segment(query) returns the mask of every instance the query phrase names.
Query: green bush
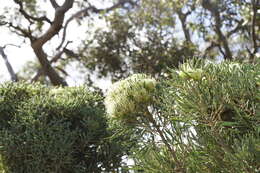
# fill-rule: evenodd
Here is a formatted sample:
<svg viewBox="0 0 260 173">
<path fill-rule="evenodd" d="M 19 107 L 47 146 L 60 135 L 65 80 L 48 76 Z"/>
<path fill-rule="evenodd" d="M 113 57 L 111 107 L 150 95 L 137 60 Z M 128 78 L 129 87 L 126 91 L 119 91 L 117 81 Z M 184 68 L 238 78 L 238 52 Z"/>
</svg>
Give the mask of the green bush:
<svg viewBox="0 0 260 173">
<path fill-rule="evenodd" d="M 15 83 L 7 83 L 0 86 L 0 150 L 2 163 L 0 167 L 8 173 L 49 173 L 94 172 L 111 171 L 118 168 L 120 165 L 123 152 L 120 148 L 120 144 L 113 141 L 105 140 L 112 135 L 111 131 L 107 129 L 107 122 L 105 116 L 103 102 L 103 98 L 84 87 L 50 88 L 37 84 Z"/>
<path fill-rule="evenodd" d="M 158 173 L 162 172 L 167 173 L 177 172 L 198 173 L 235 173 L 260 172 L 260 93 L 259 88 L 260 64 L 255 64 L 237 63 L 225 61 L 219 64 L 208 63 L 204 61 L 192 60 L 180 66 L 178 70 L 172 70 L 169 78 L 157 82 L 157 90 L 154 94 L 153 102 L 149 106 L 143 110 L 143 118 L 138 119 L 132 131 L 139 129 L 140 133 L 139 148 L 135 148 L 132 156 L 135 162 L 133 169 L 137 172 Z M 147 108 L 150 112 L 148 117 Z"/>
</svg>

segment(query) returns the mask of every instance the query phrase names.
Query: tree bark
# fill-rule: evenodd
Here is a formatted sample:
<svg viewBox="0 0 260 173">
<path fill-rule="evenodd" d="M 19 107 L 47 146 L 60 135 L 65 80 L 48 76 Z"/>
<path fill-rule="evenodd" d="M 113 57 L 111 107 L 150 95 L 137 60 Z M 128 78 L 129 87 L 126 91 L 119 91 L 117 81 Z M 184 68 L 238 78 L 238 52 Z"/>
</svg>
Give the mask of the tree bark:
<svg viewBox="0 0 260 173">
<path fill-rule="evenodd" d="M 230 50 L 227 38 L 225 36 L 222 32 L 221 27 L 222 23 L 221 22 L 220 13 L 216 3 L 214 3 L 209 0 L 202 0 L 202 6 L 211 13 L 215 21 L 215 31 L 218 37 L 219 43 L 224 46 L 223 47 L 225 52 L 224 57 L 224 59 L 228 59 L 231 60 L 233 59 L 231 50 Z"/>
<path fill-rule="evenodd" d="M 258 6 L 260 1 L 258 0 L 252 0 L 252 8 L 253 12 L 252 21 L 252 28 L 251 33 L 253 45 L 253 52 L 249 54 L 251 55 L 250 58 L 250 62 L 253 62 L 255 58 L 255 54 L 257 53 L 259 47 L 257 43 L 257 39 L 256 32 L 255 27 L 256 29 L 256 21 Z"/>
<path fill-rule="evenodd" d="M 177 11 L 178 16 L 181 22 L 182 28 L 186 41 L 191 43 L 191 39 L 190 35 L 189 30 L 186 25 L 186 19 L 189 14 L 189 13 L 184 14 L 183 11 L 182 13 L 180 9 L 179 11 Z"/>
</svg>

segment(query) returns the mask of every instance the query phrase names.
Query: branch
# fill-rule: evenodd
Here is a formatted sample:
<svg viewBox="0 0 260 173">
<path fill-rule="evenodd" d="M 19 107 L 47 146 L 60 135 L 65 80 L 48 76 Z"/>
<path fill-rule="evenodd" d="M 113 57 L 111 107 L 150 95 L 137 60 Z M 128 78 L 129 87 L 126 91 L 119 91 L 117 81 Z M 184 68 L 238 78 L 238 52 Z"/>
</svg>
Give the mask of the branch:
<svg viewBox="0 0 260 173">
<path fill-rule="evenodd" d="M 122 6 L 127 3 L 134 4 L 132 5 L 136 4 L 131 0 L 119 0 L 118 3 L 115 4 L 108 8 L 102 9 L 97 9 L 95 6 L 91 5 L 90 6 L 79 11 L 74 14 L 65 22 L 62 38 L 62 40 L 58 47 L 56 48 L 57 50 L 61 48 L 65 41 L 67 28 L 68 28 L 69 23 L 76 18 L 84 17 L 89 16 L 89 12 L 91 11 L 96 14 L 105 12 L 106 13 L 111 11 Z"/>
<path fill-rule="evenodd" d="M 66 0 L 62 6 L 57 8 L 55 12 L 54 22 L 53 20 L 52 24 L 45 34 L 42 35 L 34 44 L 34 45 L 38 45 L 42 46 L 43 45 L 53 37 L 54 35 L 58 34 L 58 33 L 62 27 L 62 26 L 64 19 L 65 14 L 72 6 L 74 2 L 74 0 Z"/>
<path fill-rule="evenodd" d="M 204 50 L 204 53 L 202 57 L 206 57 L 207 52 L 208 52 L 214 48 L 216 47 L 220 47 L 220 46 L 217 42 L 213 41 L 212 41 L 210 45 Z"/>
<path fill-rule="evenodd" d="M 62 77 L 59 76 L 59 75 L 51 65 L 50 61 L 47 59 L 47 55 L 44 51 L 43 48 L 44 44 L 57 34 L 58 34 L 62 27 L 64 20 L 65 13 L 70 9 L 72 8 L 74 1 L 75 0 L 65 0 L 62 6 L 55 6 L 58 4 L 54 3 L 57 1 L 51 1 L 55 9 L 55 16 L 53 21 L 49 29 L 40 37 L 31 43 L 31 47 L 32 47 L 42 67 L 44 72 L 49 78 L 52 84 L 54 85 L 58 85 L 67 86 L 67 84 Z"/>
<path fill-rule="evenodd" d="M 215 19 L 215 29 L 219 39 L 219 41 L 223 43 L 224 51 L 225 49 L 225 54 L 224 58 L 226 59 L 230 59 L 231 61 L 232 57 L 232 54 L 228 44 L 227 38 L 224 35 L 221 30 L 221 22 L 220 15 L 219 13 L 215 13 L 214 17 Z"/>
<path fill-rule="evenodd" d="M 162 141 L 167 148 L 176 164 L 177 168 L 178 169 L 182 169 L 182 164 L 178 158 L 178 157 L 174 148 L 170 146 L 170 144 L 168 143 L 166 138 L 163 132 L 160 127 L 157 123 L 153 117 L 153 115 L 147 110 L 146 114 L 145 112 L 145 117 L 147 117 L 147 120 L 153 125 L 156 130 L 156 131 L 159 135 Z"/>
<path fill-rule="evenodd" d="M 186 41 L 191 42 L 191 39 L 189 31 L 187 27 L 186 22 L 187 16 L 191 14 L 191 11 L 186 12 L 188 13 L 183 13 L 180 8 L 178 11 L 177 9 L 177 13 L 179 18 L 181 22 L 182 27 Z"/>
<path fill-rule="evenodd" d="M 218 44 L 217 47 L 218 47 L 221 54 L 225 57 L 226 55 L 224 51 L 223 52 L 222 48 L 220 44 Z"/>
<path fill-rule="evenodd" d="M 67 53 L 65 52 L 70 51 L 66 48 L 69 43 L 70 43 L 72 42 L 67 42 L 67 43 L 63 49 L 63 50 L 59 52 L 50 60 L 50 64 L 57 62 L 62 57 L 63 53 Z M 36 74 L 31 80 L 31 82 L 34 82 L 38 80 L 40 76 L 42 76 L 44 74 L 44 70 L 42 68 L 38 70 Z"/>
<path fill-rule="evenodd" d="M 245 29 L 245 26 L 242 25 L 244 21 L 245 20 L 240 20 L 239 22 L 238 20 L 237 26 L 232 30 L 228 33 L 227 34 L 227 38 L 228 38 L 239 31 L 240 30 Z"/>
<path fill-rule="evenodd" d="M 59 6 L 55 0 L 50 0 L 51 4 L 54 9 L 57 9 Z"/>
<path fill-rule="evenodd" d="M 222 23 L 221 22 L 220 13 L 218 9 L 217 4 L 213 3 L 210 1 L 206 0 L 202 0 L 202 5 L 206 10 L 210 11 L 213 17 L 214 17 L 215 23 L 215 31 L 218 37 L 219 42 L 222 43 L 225 51 L 224 55 L 224 59 L 228 59 L 232 60 L 232 53 L 229 47 L 227 39 L 224 35 L 221 30 Z M 221 53 L 223 53 L 222 51 Z"/>
<path fill-rule="evenodd" d="M 252 0 L 253 15 L 252 22 L 252 31 L 250 32 L 252 32 L 251 36 L 252 34 L 253 47 L 254 49 L 253 54 L 257 53 L 257 48 L 258 48 L 256 36 L 255 25 L 256 27 L 256 17 L 258 9 L 257 5 L 259 4 L 259 0 Z"/>
<path fill-rule="evenodd" d="M 39 22 L 45 21 L 50 24 L 51 24 L 51 22 L 46 16 L 38 17 L 34 17 L 28 14 L 24 9 L 24 7 L 22 1 L 16 0 L 14 0 L 15 3 L 19 5 L 19 10 L 22 15 L 31 23 L 32 23 L 31 20 Z"/>
<path fill-rule="evenodd" d="M 0 53 L 4 60 L 9 73 L 11 77 L 11 80 L 15 82 L 19 81 L 18 80 L 18 78 L 13 69 L 9 61 L 8 60 L 7 56 L 4 51 L 4 49 L 5 49 L 7 45 L 6 45 L 2 47 L 0 45 Z M 10 45 L 12 44 L 7 44 Z"/>
<path fill-rule="evenodd" d="M 66 76 L 70 76 L 69 75 L 63 68 L 56 66 L 58 67 L 54 67 L 61 72 Z"/>
<path fill-rule="evenodd" d="M 65 50 L 63 50 L 66 55 L 72 57 L 76 59 L 79 59 L 80 55 L 77 54 L 70 50 L 66 48 L 63 49 Z"/>
<path fill-rule="evenodd" d="M 14 28 L 12 29 L 19 31 L 20 33 L 21 34 L 17 33 L 19 35 L 25 36 L 23 37 L 29 38 L 31 42 L 37 39 L 36 38 L 36 37 L 33 36 L 31 32 L 27 30 L 22 28 L 19 26 L 15 26 L 11 23 L 8 23 L 10 28 Z"/>
</svg>

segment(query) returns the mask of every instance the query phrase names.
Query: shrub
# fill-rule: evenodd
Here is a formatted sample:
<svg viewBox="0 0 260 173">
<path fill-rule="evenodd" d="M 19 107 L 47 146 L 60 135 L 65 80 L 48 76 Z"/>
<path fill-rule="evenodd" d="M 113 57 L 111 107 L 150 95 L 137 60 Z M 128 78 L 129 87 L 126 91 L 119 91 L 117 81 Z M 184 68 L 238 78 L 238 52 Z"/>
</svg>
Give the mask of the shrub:
<svg viewBox="0 0 260 173">
<path fill-rule="evenodd" d="M 146 120 L 141 119 L 137 119 L 133 130 L 139 129 L 141 131 L 139 141 L 139 148 L 136 148 L 132 156 L 136 164 L 133 169 L 139 171 L 153 173 L 166 172 L 184 172 L 191 173 L 199 172 L 203 173 L 230 172 L 256 172 L 260 171 L 259 157 L 260 153 L 260 113 L 259 106 L 260 102 L 259 81 L 260 64 L 237 63 L 225 61 L 219 64 L 207 63 L 204 61 L 192 60 L 181 66 L 178 70 L 174 69 L 171 72 L 170 78 L 162 80 L 158 83 L 151 102 L 143 108 L 142 114 L 147 114 L 147 108 L 150 115 Z"/>
<path fill-rule="evenodd" d="M 84 87 L 50 88 L 37 84 L 15 83 L 7 83 L 0 86 L 0 151 L 3 164 L 3 168 L 6 172 L 27 173 L 44 173 L 89 172 L 93 172 L 110 171 L 116 169 L 120 166 L 121 159 L 123 152 L 120 148 L 120 144 L 112 141 L 104 140 L 111 136 L 112 132 L 107 129 L 107 124 L 104 111 L 103 100 L 100 96 Z"/>
</svg>

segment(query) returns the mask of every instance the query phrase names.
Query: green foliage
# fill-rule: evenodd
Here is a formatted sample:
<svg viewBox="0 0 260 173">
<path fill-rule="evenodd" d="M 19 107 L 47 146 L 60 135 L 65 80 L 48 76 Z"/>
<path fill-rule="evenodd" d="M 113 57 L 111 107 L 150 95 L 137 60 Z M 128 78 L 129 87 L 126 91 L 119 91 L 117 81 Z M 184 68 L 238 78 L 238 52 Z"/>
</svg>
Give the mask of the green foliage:
<svg viewBox="0 0 260 173">
<path fill-rule="evenodd" d="M 252 37 L 247 34 L 252 32 L 253 25 L 251 25 L 253 17 L 253 2 L 230 0 L 222 1 L 188 0 L 143 0 L 137 2 L 138 7 L 125 10 L 121 9 L 116 10 L 109 14 L 105 14 L 105 19 L 107 23 L 107 27 L 97 29 L 92 40 L 78 49 L 83 50 L 83 61 L 84 65 L 87 69 L 96 70 L 101 78 L 103 76 L 108 76 L 115 80 L 126 77 L 131 73 L 147 73 L 154 76 L 161 75 L 167 71 L 167 68 L 176 68 L 179 64 L 193 56 L 197 56 L 216 60 L 220 58 L 244 60 L 251 59 L 257 59 L 257 47 L 253 46 Z M 257 32 L 260 30 L 256 21 L 255 27 L 255 31 L 257 46 L 259 41 Z M 213 7 L 218 14 L 208 11 Z M 224 40 L 227 40 L 227 46 L 223 45 Z M 226 53 L 230 49 L 230 58 Z M 248 43 L 250 48 L 246 49 Z M 255 18 L 258 18 L 258 13 Z"/>
<path fill-rule="evenodd" d="M 192 60 L 181 66 L 179 70 L 172 70 L 169 79 L 165 79 L 158 83 L 157 89 L 152 103 L 141 111 L 144 115 L 150 114 L 150 115 L 136 121 L 133 131 L 139 130 L 138 148 L 133 149 L 133 153 L 132 157 L 136 164 L 133 168 L 136 172 L 140 171 L 152 173 L 163 172 L 167 173 L 176 172 L 185 172 L 189 173 L 202 172 L 208 173 L 227 172 L 258 172 L 260 168 L 259 155 L 260 135 L 259 131 L 260 121 L 260 95 L 258 81 L 260 69 L 259 64 L 255 64 L 237 63 L 225 61 L 219 64 L 215 64 L 204 61 Z"/>
<path fill-rule="evenodd" d="M 1 173 L 5 173 L 4 168 L 3 161 L 2 160 L 2 156 L 0 154 L 0 171 Z"/>
<path fill-rule="evenodd" d="M 86 68 L 97 71 L 100 76 L 110 76 L 115 79 L 125 78 L 130 72 L 139 73 L 147 73 L 151 75 L 160 75 L 166 71 L 167 67 L 177 67 L 179 63 L 185 59 L 194 55 L 197 51 L 197 47 L 192 43 L 181 41 L 174 37 L 176 18 L 174 15 L 174 11 L 168 2 L 147 0 L 149 1 L 140 1 L 140 8 L 134 8 L 127 11 L 120 9 L 110 14 L 106 14 L 105 18 L 107 22 L 107 28 L 97 29 L 92 40 L 83 46 L 82 50 L 89 49 L 83 52 L 83 62 Z"/>
<path fill-rule="evenodd" d="M 8 172 L 33 172 L 37 173 L 50 172 L 61 173 L 72 172 L 92 172 L 111 171 L 120 167 L 121 159 L 123 151 L 120 147 L 120 143 L 112 140 L 105 140 L 113 134 L 111 130 L 107 129 L 107 123 L 105 118 L 104 109 L 102 102 L 102 97 L 84 87 L 52 88 L 47 88 L 42 85 L 37 84 L 15 83 L 7 83 L 0 86 L 0 142 L 1 164 L 0 168 Z"/>
<path fill-rule="evenodd" d="M 87 15 L 77 15 L 66 21 L 62 21 L 62 25 L 69 24 L 68 27 L 64 27 L 60 30 L 55 31 L 54 35 L 64 33 L 65 38 L 57 38 L 64 41 L 64 44 L 57 50 L 57 45 L 52 45 L 51 39 L 47 41 L 46 45 L 51 45 L 45 51 L 49 58 L 52 57 L 51 64 L 54 70 L 65 80 L 68 76 L 66 71 L 67 67 L 78 65 L 77 69 L 85 72 L 83 79 L 90 84 L 94 81 L 89 72 L 95 71 L 95 75 L 101 78 L 107 77 L 112 80 L 118 80 L 126 77 L 134 73 L 147 73 L 155 77 L 162 76 L 167 70 L 167 68 L 176 68 L 181 63 L 193 56 L 212 59 L 216 60 L 221 59 L 237 60 L 254 62 L 259 56 L 259 20 L 259 6 L 256 1 L 240 0 L 211 1 L 207 0 L 134 0 L 123 5 L 113 6 L 119 8 L 109 8 L 109 3 L 102 0 L 96 0 L 93 4 L 86 1 L 75 1 L 73 5 L 75 12 L 84 9 L 101 9 L 99 10 L 89 10 Z M 33 37 L 38 38 L 44 35 L 53 20 L 52 18 L 55 14 L 55 10 L 48 10 L 45 8 L 52 8 L 51 4 L 47 1 L 25 0 L 14 0 L 10 2 L 10 6 L 3 5 L 0 11 L 4 11 L 0 15 L 0 25 L 9 30 L 23 40 L 29 38 L 33 41 Z M 35 68 L 25 68 L 24 72 L 20 72 L 21 79 L 32 80 L 32 74 L 36 73 L 39 69 L 35 63 L 31 63 L 26 65 Z M 81 40 L 75 41 L 78 36 L 72 37 L 69 35 L 70 25 L 76 24 L 70 20 L 75 20 L 79 25 L 77 29 L 80 39 Z M 45 78 L 48 73 L 44 73 L 38 80 L 47 83 Z M 71 47 L 65 44 L 70 42 L 71 40 L 75 45 Z M 84 26 L 89 26 L 87 32 L 84 32 Z M 67 33 L 68 34 L 62 29 L 68 28 Z M 23 44 L 30 44 L 26 40 Z M 100 10 L 105 8 L 108 7 L 108 10 Z M 60 50 L 62 55 L 58 57 Z M 120 1 L 113 1 L 114 4 Z M 100 8 L 97 4 L 101 4 Z"/>
<path fill-rule="evenodd" d="M 216 128 L 220 128 L 226 125 L 219 123 L 222 122 L 234 122 L 231 126 L 248 129 L 257 125 L 253 123 L 259 123 L 256 119 L 257 108 L 259 108 L 259 88 L 256 82 L 257 77 L 259 74 L 259 65 L 243 64 L 228 62 L 224 62 L 218 65 L 209 63 L 210 64 L 203 65 L 203 71 L 199 80 L 180 80 L 180 76 L 173 72 L 172 75 L 173 79 L 168 83 L 171 85 L 171 89 L 174 94 L 174 103 L 179 109 L 179 116 L 188 118 L 189 116 L 194 117 L 196 121 L 203 122 L 203 124 Z"/>
<path fill-rule="evenodd" d="M 257 172 L 259 168 L 259 156 L 255 155 L 260 151 L 254 146 L 259 146 L 260 105 L 259 94 L 260 96 L 259 87 L 257 84 L 257 78 L 259 74 L 260 68 L 259 64 L 255 65 L 249 64 L 241 64 L 230 62 L 223 62 L 220 64 L 206 64 L 203 62 L 188 62 L 194 69 L 203 68 L 201 80 L 183 80 L 180 75 L 174 71 L 172 73 L 172 79 L 166 82 L 170 86 L 165 92 L 172 92 L 171 96 L 167 96 L 167 104 L 176 105 L 173 107 L 168 107 L 163 114 L 169 114 L 174 117 L 173 120 L 181 121 L 184 125 L 191 126 L 193 135 L 185 137 L 189 144 L 182 143 L 182 146 L 191 152 L 184 151 L 186 154 L 185 161 L 187 169 L 191 172 L 217 172 L 221 171 L 226 172 Z M 186 134 L 185 130 L 181 133 Z M 193 145 L 191 149 L 189 145 Z"/>
</svg>

